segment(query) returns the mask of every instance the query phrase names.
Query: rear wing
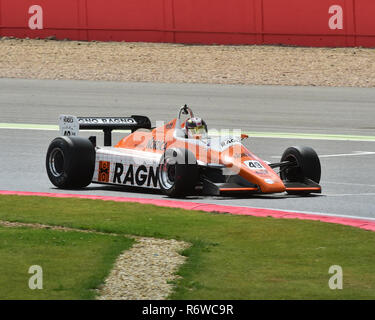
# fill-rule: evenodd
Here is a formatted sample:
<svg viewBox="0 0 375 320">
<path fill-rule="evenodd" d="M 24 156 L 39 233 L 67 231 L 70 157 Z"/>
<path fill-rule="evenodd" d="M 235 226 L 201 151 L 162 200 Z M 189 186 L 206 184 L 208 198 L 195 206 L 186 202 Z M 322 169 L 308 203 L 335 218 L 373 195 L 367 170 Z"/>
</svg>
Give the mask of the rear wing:
<svg viewBox="0 0 375 320">
<path fill-rule="evenodd" d="M 112 146 L 112 130 L 130 130 L 133 132 L 138 129 L 143 128 L 147 129 L 151 129 L 151 122 L 149 118 L 145 116 L 133 115 L 129 117 L 79 117 L 68 115 L 59 115 L 59 124 L 60 134 L 66 136 L 77 136 L 80 130 L 103 130 L 104 134 L 104 146 Z"/>
</svg>

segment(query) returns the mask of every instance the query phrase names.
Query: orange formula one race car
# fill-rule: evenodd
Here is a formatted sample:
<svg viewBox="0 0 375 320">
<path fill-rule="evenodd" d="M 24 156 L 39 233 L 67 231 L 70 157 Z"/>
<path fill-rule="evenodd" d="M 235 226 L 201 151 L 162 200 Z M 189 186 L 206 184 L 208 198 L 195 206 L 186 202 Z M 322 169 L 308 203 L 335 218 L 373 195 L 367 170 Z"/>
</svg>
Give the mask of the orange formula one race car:
<svg viewBox="0 0 375 320">
<path fill-rule="evenodd" d="M 229 136 L 229 130 L 217 132 L 209 137 L 205 121 L 193 115 L 192 110 L 186 105 L 179 110 L 178 117 L 153 129 L 149 118 L 142 116 L 120 117 L 80 117 L 61 115 L 59 120 L 61 136 L 56 138 L 50 143 L 46 157 L 46 167 L 49 179 L 57 188 L 70 189 L 82 188 L 92 183 L 159 189 L 168 196 L 177 197 L 200 193 L 206 195 L 265 194 L 286 192 L 292 194 L 302 195 L 321 192 L 320 180 L 321 170 L 319 158 L 313 148 L 301 146 L 287 148 L 278 163 L 270 163 L 262 160 L 245 147 L 241 142 L 248 137 L 235 131 Z M 96 136 L 85 138 L 78 136 L 79 130 L 104 130 L 104 146 L 96 146 Z M 111 142 L 113 130 L 132 130 L 113 147 Z M 279 173 L 274 172 L 274 168 L 279 168 Z"/>
</svg>

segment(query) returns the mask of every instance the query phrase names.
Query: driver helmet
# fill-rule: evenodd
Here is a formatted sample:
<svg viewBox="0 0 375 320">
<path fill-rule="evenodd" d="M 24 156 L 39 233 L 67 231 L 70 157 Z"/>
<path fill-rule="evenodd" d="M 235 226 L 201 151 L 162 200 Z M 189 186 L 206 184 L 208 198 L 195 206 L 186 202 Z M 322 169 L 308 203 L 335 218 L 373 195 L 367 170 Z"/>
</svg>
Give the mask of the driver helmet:
<svg viewBox="0 0 375 320">
<path fill-rule="evenodd" d="M 207 138 L 207 126 L 204 120 L 198 117 L 194 117 L 187 120 L 186 119 L 185 126 L 186 134 L 188 138 L 193 138 L 197 139 L 198 138 Z"/>
</svg>

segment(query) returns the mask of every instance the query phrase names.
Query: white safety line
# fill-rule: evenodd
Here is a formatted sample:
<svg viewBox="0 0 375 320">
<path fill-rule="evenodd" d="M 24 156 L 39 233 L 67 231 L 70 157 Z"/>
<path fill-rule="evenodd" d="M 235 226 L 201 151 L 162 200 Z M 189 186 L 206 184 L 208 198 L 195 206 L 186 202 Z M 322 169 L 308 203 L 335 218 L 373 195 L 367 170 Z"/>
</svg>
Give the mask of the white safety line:
<svg viewBox="0 0 375 320">
<path fill-rule="evenodd" d="M 352 194 L 324 194 L 324 196 L 332 197 L 336 197 L 351 196 L 375 196 L 375 193 L 360 193 L 354 194 L 350 193 Z"/>
<path fill-rule="evenodd" d="M 374 155 L 375 153 L 375 152 L 359 151 L 354 151 L 353 153 L 341 154 L 335 154 L 323 155 L 319 155 L 319 158 L 324 158 L 337 157 L 354 156 L 370 155 Z"/>
<path fill-rule="evenodd" d="M 319 158 L 324 158 L 339 157 L 356 156 L 371 155 L 375 155 L 375 152 L 367 151 L 354 151 L 353 153 L 337 154 L 319 155 Z M 281 157 L 279 156 L 271 156 L 271 158 L 279 159 Z"/>
</svg>

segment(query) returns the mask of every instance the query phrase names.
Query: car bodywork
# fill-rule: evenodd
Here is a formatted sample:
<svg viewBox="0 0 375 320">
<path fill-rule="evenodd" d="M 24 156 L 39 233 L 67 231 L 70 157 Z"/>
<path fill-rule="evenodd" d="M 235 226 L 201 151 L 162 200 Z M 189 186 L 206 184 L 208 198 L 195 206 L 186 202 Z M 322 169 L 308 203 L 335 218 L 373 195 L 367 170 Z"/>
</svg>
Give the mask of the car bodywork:
<svg viewBox="0 0 375 320">
<path fill-rule="evenodd" d="M 96 137 L 89 137 L 95 147 L 95 166 L 92 179 L 93 183 L 107 184 L 138 187 L 156 189 L 160 189 L 161 161 L 167 149 L 189 150 L 189 154 L 193 155 L 193 162 L 199 167 L 199 178 L 195 187 L 196 191 L 208 195 L 243 194 L 263 194 L 287 192 L 301 194 L 321 192 L 321 187 L 317 182 L 307 178 L 291 181 L 284 180 L 273 170 L 279 167 L 281 171 L 297 165 L 293 159 L 272 164 L 265 161 L 254 154 L 242 144 L 242 140 L 247 138 L 247 135 L 235 134 L 222 134 L 201 138 L 187 138 L 185 134 L 183 116 L 188 115 L 193 116 L 191 109 L 185 106 L 179 110 L 178 117 L 156 128 L 151 128 L 151 121 L 145 116 L 134 116 L 122 118 L 112 118 L 60 116 L 60 132 L 66 136 L 76 136 L 79 130 L 104 130 L 104 146 L 96 146 Z M 111 147 L 111 130 L 124 129 L 133 131 Z M 189 161 L 187 156 L 185 161 Z"/>
</svg>

